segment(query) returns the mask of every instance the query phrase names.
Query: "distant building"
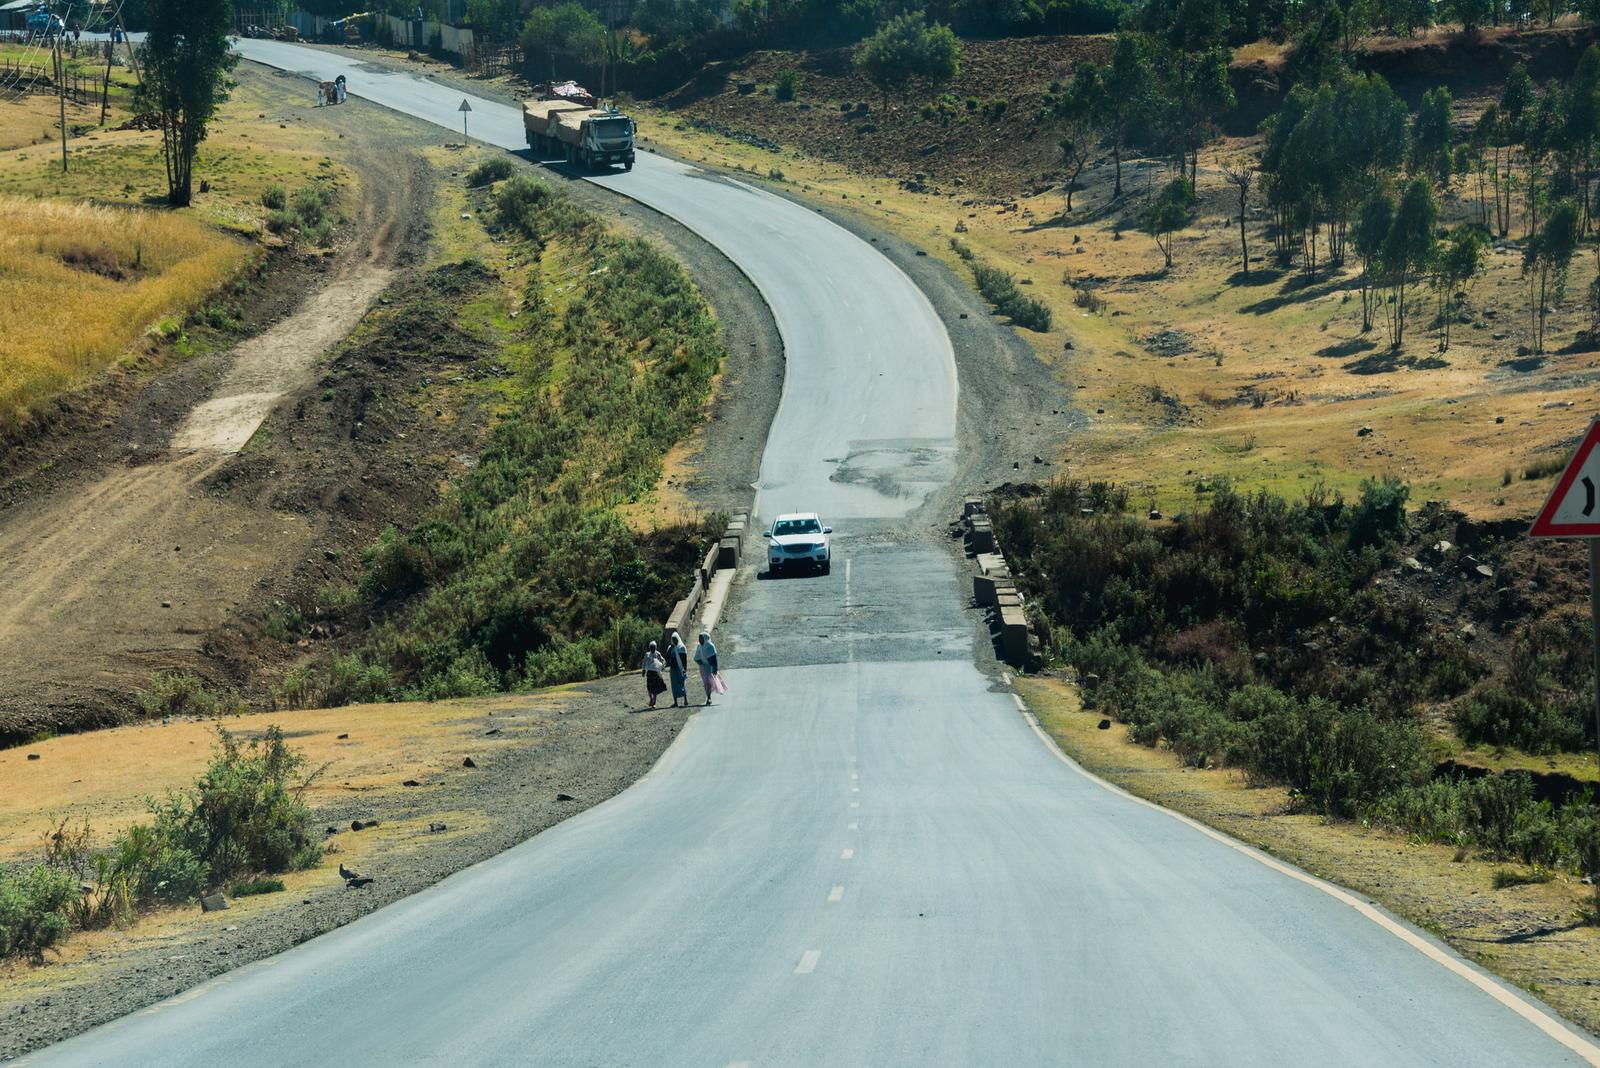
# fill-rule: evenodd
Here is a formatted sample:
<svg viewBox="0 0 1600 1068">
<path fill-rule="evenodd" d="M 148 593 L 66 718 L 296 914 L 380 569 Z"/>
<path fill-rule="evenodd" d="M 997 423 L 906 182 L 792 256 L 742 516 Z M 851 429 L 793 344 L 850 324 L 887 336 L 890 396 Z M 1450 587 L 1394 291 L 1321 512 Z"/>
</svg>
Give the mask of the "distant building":
<svg viewBox="0 0 1600 1068">
<path fill-rule="evenodd" d="M 0 32 L 27 32 L 26 19 L 31 11 L 42 6 L 38 0 L 10 0 L 10 2 L 0 3 Z"/>
</svg>

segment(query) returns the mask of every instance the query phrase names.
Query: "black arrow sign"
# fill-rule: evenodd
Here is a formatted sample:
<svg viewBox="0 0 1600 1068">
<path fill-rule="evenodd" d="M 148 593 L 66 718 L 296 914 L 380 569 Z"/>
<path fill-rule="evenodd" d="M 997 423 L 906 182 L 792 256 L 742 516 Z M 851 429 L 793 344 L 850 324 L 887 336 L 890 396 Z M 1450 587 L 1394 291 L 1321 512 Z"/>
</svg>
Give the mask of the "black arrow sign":
<svg viewBox="0 0 1600 1068">
<path fill-rule="evenodd" d="M 1590 477 L 1585 476 L 1581 479 L 1586 495 L 1586 503 L 1582 513 L 1586 518 L 1594 513 L 1596 506 L 1596 486 Z"/>
</svg>

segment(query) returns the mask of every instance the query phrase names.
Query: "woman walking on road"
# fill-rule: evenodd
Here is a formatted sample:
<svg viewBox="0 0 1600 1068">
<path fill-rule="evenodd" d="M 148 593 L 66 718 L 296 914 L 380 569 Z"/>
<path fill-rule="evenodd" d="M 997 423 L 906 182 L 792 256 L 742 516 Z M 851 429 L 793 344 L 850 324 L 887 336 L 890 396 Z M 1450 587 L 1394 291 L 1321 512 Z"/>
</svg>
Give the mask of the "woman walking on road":
<svg viewBox="0 0 1600 1068">
<path fill-rule="evenodd" d="M 661 673 L 666 669 L 666 661 L 659 651 L 656 641 L 651 641 L 642 663 L 643 674 L 650 708 L 655 708 L 658 696 L 666 690 L 667 686 Z"/>
<path fill-rule="evenodd" d="M 698 666 L 705 693 L 705 705 L 711 705 L 713 692 L 726 692 L 718 674 L 718 661 L 716 647 L 711 641 L 708 632 L 700 632 L 698 639 L 698 645 L 693 658 Z"/>
<path fill-rule="evenodd" d="M 686 686 L 689 658 L 688 650 L 675 630 L 670 637 L 667 655 L 673 702 L 673 707 L 677 707 L 679 699 L 683 701 L 685 708 L 688 704 Z"/>
</svg>

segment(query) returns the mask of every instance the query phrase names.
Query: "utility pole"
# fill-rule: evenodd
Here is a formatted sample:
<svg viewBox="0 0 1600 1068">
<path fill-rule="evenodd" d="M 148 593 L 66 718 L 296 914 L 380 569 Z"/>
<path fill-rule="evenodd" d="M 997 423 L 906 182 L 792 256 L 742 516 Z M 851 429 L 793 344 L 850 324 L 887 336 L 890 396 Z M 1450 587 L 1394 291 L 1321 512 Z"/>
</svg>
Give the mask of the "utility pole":
<svg viewBox="0 0 1600 1068">
<path fill-rule="evenodd" d="M 114 51 L 114 44 L 108 39 L 105 44 L 106 66 L 102 89 L 102 109 L 100 121 L 100 125 L 104 126 L 107 120 L 109 89 L 109 81 L 111 76 Z"/>
<path fill-rule="evenodd" d="M 55 62 L 61 129 L 62 153 L 62 171 L 64 175 L 69 171 L 68 156 L 68 130 L 65 109 L 64 57 L 62 51 L 62 46 L 66 31 L 66 19 L 71 7 L 70 1 L 64 11 L 55 36 Z"/>
</svg>

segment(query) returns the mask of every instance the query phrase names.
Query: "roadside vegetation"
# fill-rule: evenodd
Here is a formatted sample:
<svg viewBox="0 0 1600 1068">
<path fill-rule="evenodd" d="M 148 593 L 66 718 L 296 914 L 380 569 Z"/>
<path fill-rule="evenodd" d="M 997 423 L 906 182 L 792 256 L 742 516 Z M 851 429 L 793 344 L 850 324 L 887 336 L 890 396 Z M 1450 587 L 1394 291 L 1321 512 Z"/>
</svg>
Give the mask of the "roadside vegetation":
<svg viewBox="0 0 1600 1068">
<path fill-rule="evenodd" d="M 208 768 L 189 788 L 147 800 L 148 819 L 119 831 L 108 846 L 96 848 L 92 825 L 60 822 L 46 835 L 44 860 L 34 865 L 0 865 L 0 959 L 15 955 L 38 961 L 73 931 L 127 925 L 141 912 L 164 905 L 182 904 L 232 884 L 234 894 L 264 893 L 283 888 L 283 882 L 266 877 L 313 866 L 321 860 L 321 847 L 310 831 L 310 812 L 302 797 L 319 773 L 288 745 L 281 729 L 269 727 L 263 737 L 244 743 L 219 727 L 217 744 Z"/>
<path fill-rule="evenodd" d="M 1485 581 L 1448 540 L 1457 530 L 1438 510 L 1409 516 L 1405 485 L 1384 479 L 1367 483 L 1355 500 L 1317 489 L 1298 502 L 1215 484 L 1202 506 L 1165 522 L 1130 515 L 1126 491 L 1107 484 L 1055 483 L 1036 498 L 995 501 L 996 533 L 1048 627 L 1050 656 L 1077 670 L 1086 705 L 1129 725 L 1130 741 L 1169 749 L 1194 767 L 1239 768 L 1253 781 L 1288 786 L 1300 806 L 1332 818 L 1378 823 L 1505 860 L 1600 875 L 1600 806 L 1591 787 L 1570 782 L 1556 801 L 1526 771 L 1474 777 L 1452 763 L 1439 768 L 1441 734 L 1543 754 L 1594 749 L 1592 673 L 1583 643 L 1573 641 L 1577 622 L 1562 608 L 1507 618 L 1495 609 L 1509 591 L 1468 595 L 1489 620 L 1483 644 L 1404 579 L 1424 566 L 1407 549 L 1419 539 L 1437 546 L 1438 568 L 1463 568 L 1473 582 Z M 1504 643 L 1498 655 L 1483 647 L 1497 616 Z M 1497 548 L 1492 538 L 1474 547 L 1475 559 L 1488 558 Z"/>
<path fill-rule="evenodd" d="M 716 520 L 639 534 L 618 511 L 656 486 L 666 453 L 697 423 L 723 355 L 716 321 L 680 266 L 643 240 L 614 234 L 595 216 L 543 181 L 522 174 L 498 186 L 489 204 L 495 227 L 513 237 L 527 271 L 513 309 L 501 311 L 493 300 L 503 281 L 476 259 L 437 268 L 422 291 L 382 315 L 364 345 L 427 345 L 464 354 L 494 353 L 506 370 L 495 386 L 496 418 L 475 464 L 452 482 L 439 505 L 407 530 L 389 528 L 365 551 L 356 602 L 342 611 L 372 624 L 349 651 L 294 673 L 280 686 L 278 702 L 297 707 L 375 700 L 447 698 L 595 678 L 632 666 L 678 596 Z"/>
</svg>

